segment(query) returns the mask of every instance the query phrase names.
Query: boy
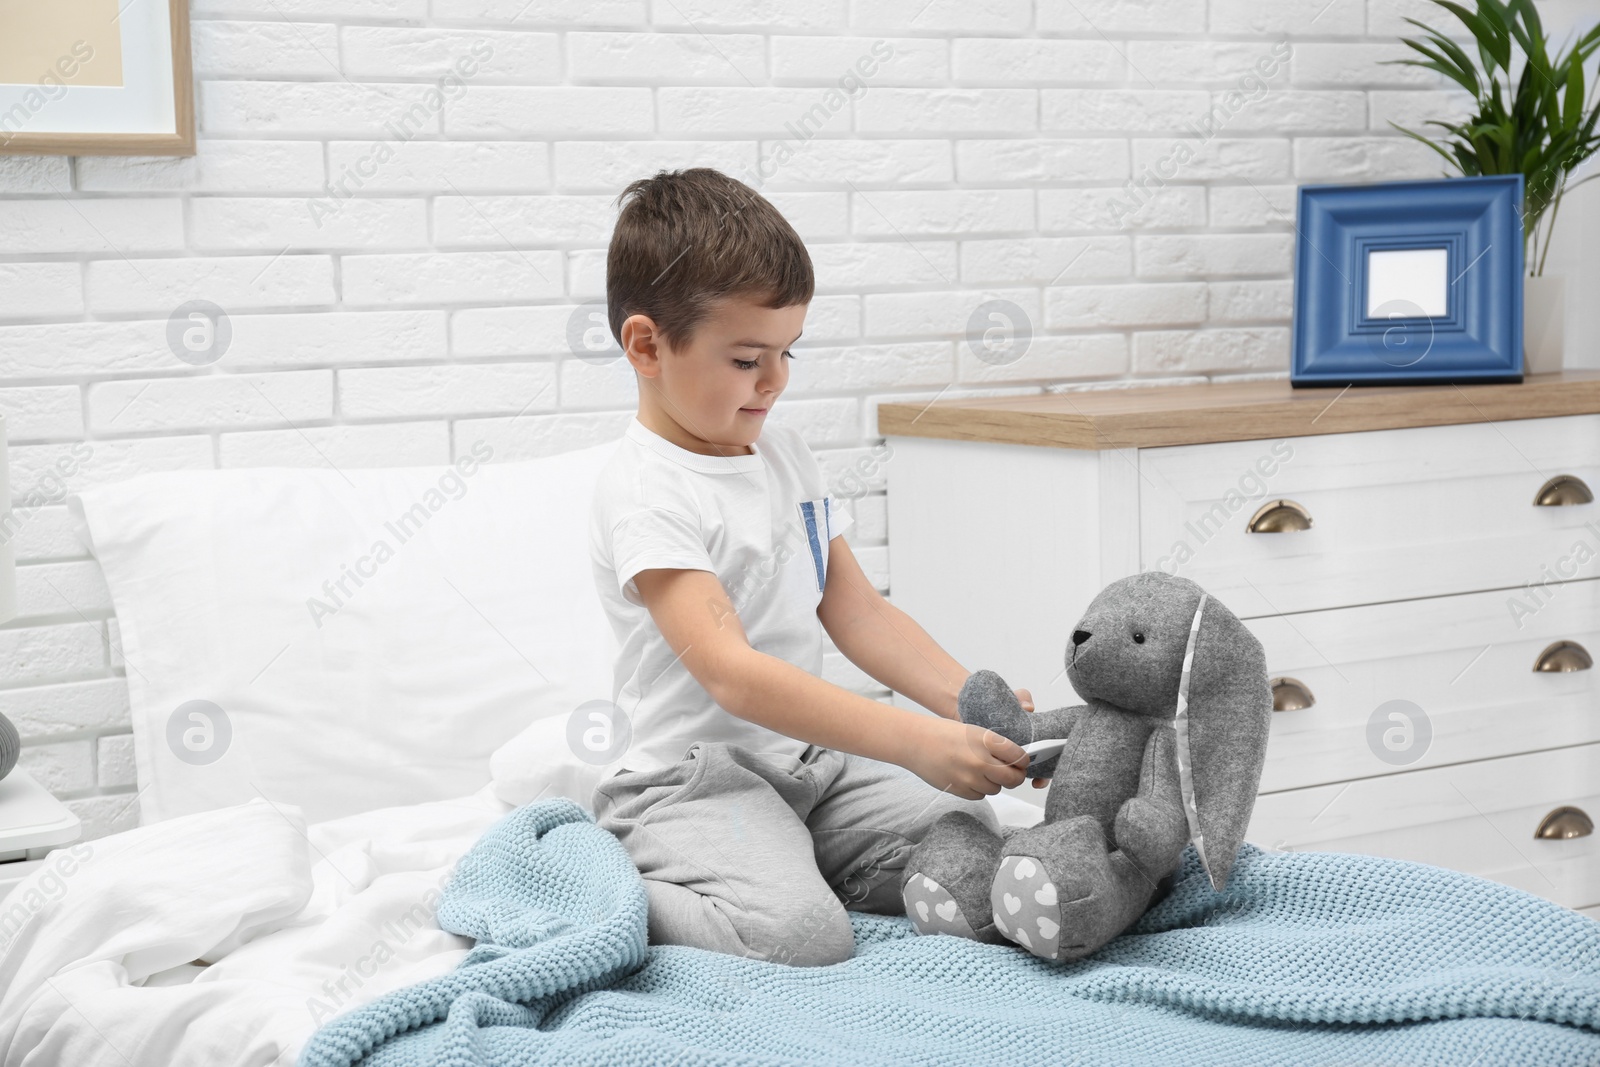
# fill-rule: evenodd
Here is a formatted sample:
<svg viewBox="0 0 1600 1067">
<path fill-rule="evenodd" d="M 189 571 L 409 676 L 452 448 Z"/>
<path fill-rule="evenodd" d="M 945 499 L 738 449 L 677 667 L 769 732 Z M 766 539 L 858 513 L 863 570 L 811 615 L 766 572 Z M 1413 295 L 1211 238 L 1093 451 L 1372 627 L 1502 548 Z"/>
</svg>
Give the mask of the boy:
<svg viewBox="0 0 1600 1067">
<path fill-rule="evenodd" d="M 1000 830 L 985 796 L 1022 783 L 1028 757 L 1015 742 L 959 720 L 956 697 L 969 673 L 871 586 L 842 535 L 852 518 L 827 492 L 819 467 L 797 431 L 766 423 L 788 380 L 789 345 L 798 340 L 814 286 L 810 259 L 796 232 L 765 198 L 716 170 L 696 168 L 635 181 L 625 189 L 607 263 L 608 322 L 637 375 L 640 408 L 596 485 L 591 514 L 591 555 L 598 590 L 621 646 L 613 696 L 630 719 L 632 741 L 619 770 L 599 784 L 592 800 L 598 824 L 617 835 L 646 880 L 651 943 L 689 945 L 803 966 L 850 959 L 855 944 L 845 905 L 886 914 L 905 914 L 898 884 L 910 849 L 942 814 L 961 810 Z M 939 714 L 897 709 L 821 680 L 823 627 L 845 655 L 873 677 Z"/>
</svg>

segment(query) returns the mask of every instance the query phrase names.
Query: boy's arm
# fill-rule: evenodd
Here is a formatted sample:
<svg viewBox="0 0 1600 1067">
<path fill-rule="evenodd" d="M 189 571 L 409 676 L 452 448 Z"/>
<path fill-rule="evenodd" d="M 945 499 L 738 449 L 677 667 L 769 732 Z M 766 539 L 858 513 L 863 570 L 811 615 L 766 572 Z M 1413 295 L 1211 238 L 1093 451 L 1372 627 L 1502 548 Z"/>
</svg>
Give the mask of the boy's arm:
<svg viewBox="0 0 1600 1067">
<path fill-rule="evenodd" d="M 866 575 L 842 535 L 830 540 L 827 555 L 827 583 L 816 612 L 828 634 L 846 658 L 887 686 L 947 718 L 960 718 L 956 701 L 972 672 L 956 662 L 915 620 L 885 599 Z M 1027 689 L 1015 689 L 1023 708 L 1034 711 L 1034 699 Z"/>
<path fill-rule="evenodd" d="M 897 708 L 841 688 L 783 660 L 752 648 L 721 582 L 714 573 L 701 570 L 653 568 L 638 572 L 633 579 L 641 597 L 671 648 L 719 706 L 730 713 L 796 739 L 906 767 L 934 785 L 970 800 L 1021 784 L 1026 757 L 1019 746 L 999 734 L 963 724 L 946 722 L 907 709 Z"/>
<path fill-rule="evenodd" d="M 946 718 L 959 720 L 958 696 L 970 673 L 944 651 L 913 619 L 881 596 L 863 572 L 842 534 L 830 540 L 826 583 L 818 615 L 835 644 L 846 657 L 878 681 Z M 1016 689 L 1018 700 L 1027 712 L 1035 711 L 1031 694 L 1025 689 Z M 1048 786 L 1049 777 L 1033 777 L 1034 789 Z"/>
<path fill-rule="evenodd" d="M 831 538 L 824 594 L 816 612 L 836 647 L 853 663 L 882 684 L 946 718 L 959 719 L 957 698 L 970 673 L 949 655 L 912 618 L 882 597 L 864 573 L 842 535 Z"/>
</svg>

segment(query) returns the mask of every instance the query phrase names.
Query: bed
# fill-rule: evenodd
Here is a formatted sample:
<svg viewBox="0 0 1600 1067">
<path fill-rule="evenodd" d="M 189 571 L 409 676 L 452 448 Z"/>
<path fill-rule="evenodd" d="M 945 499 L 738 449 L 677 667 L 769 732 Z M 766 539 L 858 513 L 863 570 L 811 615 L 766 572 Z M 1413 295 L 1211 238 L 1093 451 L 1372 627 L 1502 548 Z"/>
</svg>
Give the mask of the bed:
<svg viewBox="0 0 1600 1067">
<path fill-rule="evenodd" d="M 1249 845 L 1226 895 L 1189 876 L 1137 927 L 1085 962 L 1052 965 L 1008 947 L 913 935 L 906 918 L 853 913 L 858 957 L 832 968 L 797 968 L 645 942 L 642 884 L 614 838 L 593 823 L 588 795 L 607 767 L 585 758 L 583 705 L 609 698 L 615 640 L 593 594 L 587 554 L 587 492 L 614 442 L 529 461 L 497 462 L 481 440 L 446 468 L 162 472 L 87 489 L 68 501 L 112 591 L 133 716 L 139 826 L 52 853 L 0 906 L 0 1066 L 603 1063 L 1168 1063 L 1422 1063 L 1480 1063 L 1600 1064 L 1600 924 L 1515 889 L 1442 869 L 1364 857 L 1282 853 Z M 1036 822 L 1041 809 L 1014 790 L 989 799 L 1005 822 Z"/>
</svg>

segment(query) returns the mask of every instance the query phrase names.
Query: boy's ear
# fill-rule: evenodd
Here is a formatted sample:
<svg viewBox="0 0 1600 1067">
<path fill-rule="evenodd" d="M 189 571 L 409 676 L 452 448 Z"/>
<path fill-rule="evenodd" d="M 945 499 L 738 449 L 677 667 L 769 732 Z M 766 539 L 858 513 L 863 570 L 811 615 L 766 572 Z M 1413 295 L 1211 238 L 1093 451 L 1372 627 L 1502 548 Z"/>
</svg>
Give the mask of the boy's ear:
<svg viewBox="0 0 1600 1067">
<path fill-rule="evenodd" d="M 1186 796 L 1195 846 L 1216 890 L 1225 885 L 1252 814 L 1270 733 L 1272 700 L 1264 651 L 1258 639 L 1221 602 L 1206 596 L 1201 607 L 1201 618 L 1188 674 L 1187 757 L 1192 799 Z M 1184 732 L 1179 730 L 1179 761 L 1185 760 Z"/>
<path fill-rule="evenodd" d="M 635 313 L 626 317 L 621 326 L 621 345 L 625 356 L 639 374 L 654 378 L 659 372 L 660 361 L 663 355 L 659 330 L 652 319 L 642 313 Z"/>
</svg>

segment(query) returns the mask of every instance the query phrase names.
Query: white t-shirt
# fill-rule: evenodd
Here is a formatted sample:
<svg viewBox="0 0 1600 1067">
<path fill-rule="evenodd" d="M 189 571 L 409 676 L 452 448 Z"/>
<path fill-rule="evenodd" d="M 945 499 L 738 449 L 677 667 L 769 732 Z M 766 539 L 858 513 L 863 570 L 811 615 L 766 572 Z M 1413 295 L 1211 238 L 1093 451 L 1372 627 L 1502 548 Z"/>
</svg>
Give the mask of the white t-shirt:
<svg viewBox="0 0 1600 1067">
<path fill-rule="evenodd" d="M 824 633 L 816 611 L 822 595 L 830 540 L 849 527 L 853 519 L 828 492 L 817 461 L 797 431 L 768 422 L 753 446 L 754 454 L 720 457 L 691 452 L 651 431 L 635 416 L 597 481 L 591 507 L 591 559 L 597 590 L 621 648 L 614 670 L 613 700 L 628 717 L 633 737 L 617 766 L 638 771 L 680 761 L 695 741 L 729 741 L 759 752 L 800 755 L 809 744 L 723 711 L 676 656 L 639 597 L 633 576 L 650 567 L 709 570 L 721 580 L 751 646 L 820 677 Z"/>
</svg>

